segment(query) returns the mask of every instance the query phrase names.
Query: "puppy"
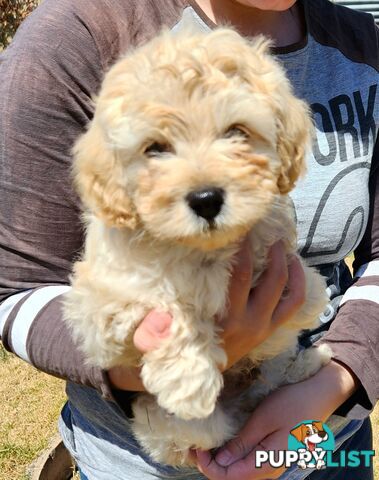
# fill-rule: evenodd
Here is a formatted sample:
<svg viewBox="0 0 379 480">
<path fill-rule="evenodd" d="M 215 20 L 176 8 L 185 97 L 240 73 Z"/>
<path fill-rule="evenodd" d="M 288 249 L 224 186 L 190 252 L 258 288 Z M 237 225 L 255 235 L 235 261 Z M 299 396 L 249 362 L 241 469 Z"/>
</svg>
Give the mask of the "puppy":
<svg viewBox="0 0 379 480">
<path fill-rule="evenodd" d="M 140 365 L 142 380 L 149 394 L 141 394 L 134 404 L 134 431 L 141 444 L 154 460 L 173 465 L 189 464 L 188 451 L 191 447 L 208 449 L 220 446 L 237 432 L 258 401 L 281 384 L 299 381 L 315 373 L 330 357 L 325 349 L 311 349 L 296 356 L 297 336 L 301 330 L 314 327 L 326 301 L 324 281 L 314 270 L 304 265 L 306 280 L 306 300 L 300 312 L 223 376 L 220 371 L 227 361 L 215 318 L 226 313 L 229 278 L 240 240 L 248 236 L 253 254 L 254 270 L 253 287 L 266 267 L 268 248 L 281 238 L 290 257 L 296 253 L 296 232 L 292 209 L 287 195 L 304 169 L 304 156 L 308 148 L 312 126 L 306 105 L 294 96 L 283 69 L 269 54 L 269 42 L 265 39 L 246 40 L 230 29 L 222 28 L 210 33 L 182 32 L 176 35 L 166 32 L 121 59 L 107 74 L 96 102 L 95 114 L 87 132 L 79 139 L 74 148 L 74 172 L 76 185 L 86 210 L 86 242 L 82 259 L 75 264 L 71 290 L 65 299 L 65 317 L 89 362 L 107 369 L 117 365 Z M 171 335 L 154 351 L 141 355 L 133 345 L 133 333 L 140 322 L 152 308 L 172 314 Z M 236 384 L 248 386 L 239 394 L 231 392 Z"/>
</svg>

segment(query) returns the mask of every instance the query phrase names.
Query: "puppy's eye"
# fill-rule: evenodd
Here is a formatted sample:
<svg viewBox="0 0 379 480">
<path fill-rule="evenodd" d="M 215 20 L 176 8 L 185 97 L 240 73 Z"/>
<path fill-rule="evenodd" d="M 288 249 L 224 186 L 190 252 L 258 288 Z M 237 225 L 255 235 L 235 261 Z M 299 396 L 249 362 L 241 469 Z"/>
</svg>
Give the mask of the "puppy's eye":
<svg viewBox="0 0 379 480">
<path fill-rule="evenodd" d="M 161 155 L 165 153 L 171 153 L 173 149 L 172 149 L 171 145 L 167 144 L 168 143 L 153 142 L 146 148 L 144 152 L 147 156 L 152 157 L 153 157 Z"/>
<path fill-rule="evenodd" d="M 244 139 L 248 139 L 249 135 L 247 131 L 242 127 L 238 125 L 232 125 L 232 126 L 228 128 L 225 132 L 223 136 L 223 138 L 231 139 L 237 137 Z"/>
</svg>

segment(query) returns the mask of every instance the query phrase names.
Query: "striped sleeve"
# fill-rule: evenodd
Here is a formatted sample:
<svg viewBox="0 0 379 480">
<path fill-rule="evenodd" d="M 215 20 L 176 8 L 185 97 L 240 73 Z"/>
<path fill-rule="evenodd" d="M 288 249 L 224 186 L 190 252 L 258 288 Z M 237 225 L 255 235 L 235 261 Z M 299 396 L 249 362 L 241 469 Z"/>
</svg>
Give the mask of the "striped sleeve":
<svg viewBox="0 0 379 480">
<path fill-rule="evenodd" d="M 27 290 L 12 296 L 5 300 L 0 307 L 0 323 L 1 327 L 0 334 L 4 344 L 19 357 L 28 362 L 31 363 L 30 357 L 27 348 L 27 341 L 29 332 L 33 324 L 34 319 L 38 319 L 41 311 L 55 299 L 69 290 L 69 286 L 46 286 L 32 290 Z"/>
<path fill-rule="evenodd" d="M 367 264 L 362 265 L 358 270 L 355 276 L 356 283 L 348 289 L 341 300 L 340 307 L 348 301 L 359 300 L 363 300 L 379 304 L 379 261 L 374 261 Z"/>
<path fill-rule="evenodd" d="M 43 2 L 20 27 L 10 47 L 0 54 L 0 305 L 0 334 L 4 347 L 42 371 L 73 382 L 93 387 L 100 391 L 105 398 L 113 398 L 105 371 L 87 365 L 79 349 L 75 344 L 62 317 L 61 298 L 68 289 L 69 277 L 73 261 L 78 257 L 83 241 L 83 229 L 80 217 L 80 204 L 72 187 L 71 170 L 71 148 L 75 140 L 85 129 L 93 113 L 92 95 L 97 92 L 102 79 L 105 63 L 96 33 L 103 35 L 101 44 L 106 51 L 113 51 L 113 33 L 105 18 L 107 34 L 100 32 L 96 22 L 103 13 L 97 2 L 63 0 L 59 2 Z M 71 34 L 67 36 L 67 25 L 71 26 Z"/>
<path fill-rule="evenodd" d="M 23 291 L 7 298 L 0 306 L 0 338 L 5 348 L 32 365 L 46 373 L 80 384 L 96 388 L 108 400 L 115 400 L 106 373 L 99 368 L 90 366 L 86 363 L 82 354 L 73 341 L 70 332 L 62 318 L 61 304 L 62 296 L 69 290 L 70 286 L 54 285 L 47 285 L 39 288 Z"/>
<path fill-rule="evenodd" d="M 333 358 L 347 366 L 361 383 L 362 387 L 353 398 L 345 404 L 342 413 L 352 418 L 363 418 L 367 415 L 379 399 L 379 171 L 379 140 L 377 140 L 370 175 L 369 185 L 370 197 L 370 212 L 368 224 L 363 238 L 355 252 L 355 260 L 353 265 L 355 274 L 354 282 L 351 287 L 347 289 L 342 299 L 338 313 L 329 330 L 322 340 L 332 348 Z"/>
</svg>

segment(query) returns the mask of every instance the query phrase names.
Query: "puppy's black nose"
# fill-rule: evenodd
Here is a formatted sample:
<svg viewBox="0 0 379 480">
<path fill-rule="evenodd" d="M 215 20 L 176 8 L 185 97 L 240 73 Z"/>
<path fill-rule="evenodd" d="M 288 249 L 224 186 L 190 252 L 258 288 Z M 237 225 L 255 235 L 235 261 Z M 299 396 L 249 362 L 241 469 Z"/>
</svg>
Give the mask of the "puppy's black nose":
<svg viewBox="0 0 379 480">
<path fill-rule="evenodd" d="M 204 218 L 209 222 L 213 220 L 220 213 L 222 206 L 224 202 L 224 190 L 220 188 L 212 188 L 214 187 L 201 190 L 191 192 L 185 197 L 191 209 L 200 217 Z"/>
</svg>

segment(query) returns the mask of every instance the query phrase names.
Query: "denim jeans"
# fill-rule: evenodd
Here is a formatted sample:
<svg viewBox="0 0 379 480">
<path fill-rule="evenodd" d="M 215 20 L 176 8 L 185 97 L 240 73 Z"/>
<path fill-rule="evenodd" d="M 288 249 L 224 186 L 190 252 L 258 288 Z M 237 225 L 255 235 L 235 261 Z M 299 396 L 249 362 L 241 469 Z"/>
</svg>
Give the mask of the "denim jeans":
<svg viewBox="0 0 379 480">
<path fill-rule="evenodd" d="M 309 476 L 309 480 L 374 480 L 373 470 L 373 466 L 369 467 L 362 466 L 357 468 L 347 467 L 335 469 L 333 467 L 323 471 L 314 472 Z M 359 451 L 364 450 L 372 450 L 372 430 L 370 421 L 368 417 L 363 423 L 360 429 L 350 438 L 344 442 L 340 448 L 347 451 L 355 450 Z M 332 457 L 334 461 L 338 459 L 338 450 Z"/>
<path fill-rule="evenodd" d="M 80 480 L 89 480 L 88 477 L 83 474 L 80 470 L 79 468 Z"/>
</svg>

